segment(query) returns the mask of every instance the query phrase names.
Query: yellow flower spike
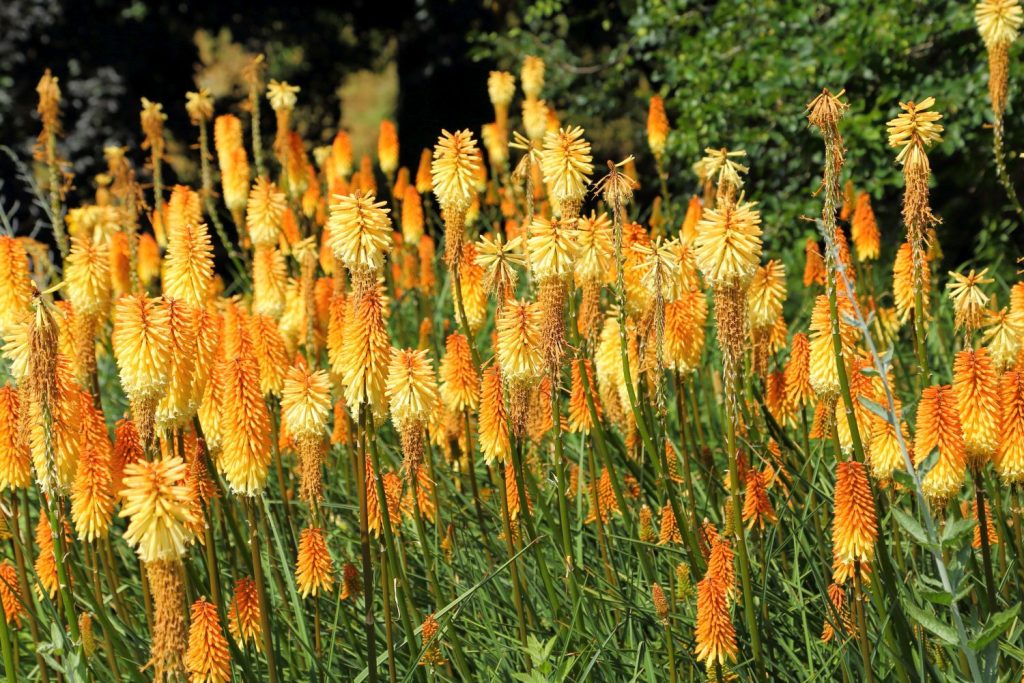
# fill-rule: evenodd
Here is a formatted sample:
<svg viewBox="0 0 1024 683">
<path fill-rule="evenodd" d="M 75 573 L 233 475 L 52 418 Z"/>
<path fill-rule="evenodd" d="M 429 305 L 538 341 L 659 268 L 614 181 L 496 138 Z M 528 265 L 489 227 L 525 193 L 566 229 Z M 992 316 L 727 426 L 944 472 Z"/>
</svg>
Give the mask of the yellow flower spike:
<svg viewBox="0 0 1024 683">
<path fill-rule="evenodd" d="M 129 519 L 128 527 L 124 534 L 125 541 L 134 548 L 143 562 L 155 563 L 182 559 L 194 539 L 191 528 L 195 521 L 190 503 L 190 492 L 186 485 L 187 465 L 180 457 L 173 457 L 151 461 L 140 460 L 125 466 L 121 495 L 125 504 L 119 513 L 120 517 Z"/>
<path fill-rule="evenodd" d="M 362 282 L 372 282 L 374 275 L 381 270 L 385 254 L 392 248 L 392 225 L 386 201 L 377 202 L 373 194 L 357 195 L 335 196 L 328 223 L 330 233 L 329 244 L 337 259 Z"/>
</svg>

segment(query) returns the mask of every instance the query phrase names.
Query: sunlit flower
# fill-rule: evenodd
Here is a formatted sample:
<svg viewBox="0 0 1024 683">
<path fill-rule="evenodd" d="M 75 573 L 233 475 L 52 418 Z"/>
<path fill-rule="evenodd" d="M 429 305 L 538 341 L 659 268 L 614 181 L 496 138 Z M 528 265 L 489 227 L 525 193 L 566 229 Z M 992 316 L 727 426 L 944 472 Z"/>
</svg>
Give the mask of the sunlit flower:
<svg viewBox="0 0 1024 683">
<path fill-rule="evenodd" d="M 1020 483 L 1024 478 L 1024 372 L 1013 370 L 1003 374 L 999 383 L 999 403 L 1001 410 L 1001 418 L 998 444 L 994 460 L 996 470 L 1005 482 Z"/>
<path fill-rule="evenodd" d="M 947 284 L 950 298 L 953 303 L 955 318 L 955 328 L 969 334 L 981 326 L 984 313 L 988 306 L 988 299 L 980 286 L 987 284 L 991 284 L 994 280 L 984 277 L 989 269 L 985 268 L 977 274 L 972 268 L 967 275 L 954 272 L 948 273 L 951 279 Z"/>
<path fill-rule="evenodd" d="M 874 504 L 867 476 L 862 463 L 853 460 L 838 463 L 837 468 L 834 502 L 835 515 L 832 532 L 834 565 L 848 567 L 857 563 L 863 566 L 860 572 L 865 573 L 874 556 L 874 544 L 878 532 Z M 834 575 L 836 583 L 844 584 L 843 576 Z"/>
<path fill-rule="evenodd" d="M 195 521 L 191 510 L 189 489 L 186 485 L 187 465 L 179 456 L 152 461 L 142 460 L 126 465 L 124 471 L 122 497 L 125 503 L 118 516 L 130 518 L 128 527 L 124 534 L 125 541 L 136 550 L 143 562 L 150 563 L 182 559 L 193 539 L 191 528 Z"/>
<path fill-rule="evenodd" d="M 333 562 L 328 550 L 322 529 L 314 526 L 303 529 L 300 536 L 295 578 L 297 590 L 303 598 L 320 595 L 329 592 L 332 588 L 335 582 Z"/>
<path fill-rule="evenodd" d="M 203 596 L 192 604 L 190 611 L 190 622 L 186 666 L 190 676 L 190 683 L 226 683 L 231 680 L 231 659 L 227 642 L 223 635 L 216 605 L 209 602 Z"/>
<path fill-rule="evenodd" d="M 951 385 L 925 387 L 918 405 L 914 454 L 915 465 L 919 465 L 937 448 L 938 456 L 934 465 L 925 476 L 922 487 L 924 493 L 933 501 L 941 503 L 956 494 L 963 484 L 966 468 L 966 455 L 960 419 L 955 396 Z"/>
</svg>

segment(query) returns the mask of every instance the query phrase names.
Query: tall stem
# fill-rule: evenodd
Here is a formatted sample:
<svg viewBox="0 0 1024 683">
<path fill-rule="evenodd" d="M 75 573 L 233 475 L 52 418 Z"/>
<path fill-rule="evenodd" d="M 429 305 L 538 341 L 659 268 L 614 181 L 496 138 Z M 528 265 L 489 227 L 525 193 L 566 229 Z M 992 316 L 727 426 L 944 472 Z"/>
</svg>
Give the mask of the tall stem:
<svg viewBox="0 0 1024 683">
<path fill-rule="evenodd" d="M 254 508 L 253 500 L 247 500 L 244 504 L 246 511 L 250 537 L 249 544 L 254 573 L 254 578 L 258 591 L 258 604 L 260 612 L 263 641 L 263 647 L 267 662 L 268 670 L 268 678 L 271 683 L 276 683 L 278 676 L 276 666 L 276 660 L 269 601 L 261 559 L 259 535 Z"/>
<path fill-rule="evenodd" d="M 359 409 L 358 454 L 356 461 L 356 486 L 358 493 L 358 498 L 360 521 L 360 543 L 362 558 L 362 574 L 364 601 L 364 626 L 366 642 L 366 658 L 369 683 L 377 683 L 376 651 L 376 635 L 373 603 L 375 592 L 373 588 L 373 571 L 368 524 L 367 498 L 365 465 L 366 459 L 366 417 L 367 407 L 363 404 Z"/>
</svg>

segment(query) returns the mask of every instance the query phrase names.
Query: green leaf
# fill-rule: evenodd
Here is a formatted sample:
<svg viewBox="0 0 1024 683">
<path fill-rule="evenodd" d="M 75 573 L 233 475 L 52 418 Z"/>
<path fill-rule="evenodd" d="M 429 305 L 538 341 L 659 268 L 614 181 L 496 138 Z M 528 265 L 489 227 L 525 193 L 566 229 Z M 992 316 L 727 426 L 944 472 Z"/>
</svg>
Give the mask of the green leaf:
<svg viewBox="0 0 1024 683">
<path fill-rule="evenodd" d="M 914 478 L 910 473 L 900 468 L 898 468 L 893 471 L 892 475 L 893 479 L 906 488 L 912 490 L 916 487 Z"/>
<path fill-rule="evenodd" d="M 946 624 L 933 615 L 915 605 L 911 602 L 907 601 L 904 605 L 906 611 L 914 621 L 949 645 L 957 645 L 958 641 L 957 634 L 954 628 Z"/>
<path fill-rule="evenodd" d="M 966 536 L 972 532 L 975 526 L 975 521 L 970 518 L 963 518 L 947 523 L 944 528 L 941 539 L 941 544 L 943 547 L 956 546 Z"/>
<path fill-rule="evenodd" d="M 900 526 L 919 544 L 930 549 L 935 545 L 930 542 L 924 529 L 916 519 L 898 507 L 893 507 L 892 512 Z"/>
<path fill-rule="evenodd" d="M 988 620 L 986 625 L 976 637 L 970 641 L 970 646 L 977 651 L 981 650 L 998 638 L 1012 623 L 1016 618 L 1022 605 L 1019 602 L 1011 608 L 992 615 Z"/>
</svg>

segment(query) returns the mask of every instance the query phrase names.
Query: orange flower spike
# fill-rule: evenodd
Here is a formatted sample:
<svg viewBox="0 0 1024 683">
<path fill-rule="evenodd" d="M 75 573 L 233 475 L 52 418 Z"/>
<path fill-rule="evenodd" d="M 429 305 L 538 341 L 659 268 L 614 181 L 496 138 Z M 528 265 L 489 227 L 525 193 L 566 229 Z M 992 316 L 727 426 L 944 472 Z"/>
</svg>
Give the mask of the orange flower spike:
<svg viewBox="0 0 1024 683">
<path fill-rule="evenodd" d="M 998 387 L 998 378 L 991 358 L 986 348 L 976 349 L 966 349 L 957 353 L 954 362 L 953 390 L 963 431 L 965 450 L 971 464 L 981 466 L 994 455 L 1000 437 Z"/>
<path fill-rule="evenodd" d="M 752 529 L 756 523 L 763 531 L 766 522 L 772 524 L 776 522 L 777 518 L 767 492 L 770 477 L 768 471 L 760 472 L 750 468 L 747 473 L 742 518 L 748 529 Z"/>
<path fill-rule="evenodd" d="M 32 483 L 31 457 L 29 447 L 22 428 L 21 402 L 18 390 L 9 384 L 0 389 L 0 491 L 28 488 Z"/>
<path fill-rule="evenodd" d="M 262 646 L 262 629 L 258 601 L 258 590 L 253 579 L 249 577 L 243 577 L 235 582 L 234 590 L 227 617 L 229 630 L 235 640 L 242 644 L 253 643 L 259 650 Z"/>
<path fill-rule="evenodd" d="M 478 422 L 480 448 L 489 464 L 497 460 L 505 461 L 511 453 L 507 421 L 508 417 L 504 402 L 501 373 L 497 364 L 489 366 L 484 372 L 481 388 L 480 412 Z"/>
<path fill-rule="evenodd" d="M 1020 370 L 1013 370 L 1003 374 L 999 383 L 999 404 L 1001 408 L 1001 427 L 994 461 L 996 470 L 1005 483 L 1018 483 L 1024 480 L 1024 373 Z"/>
<path fill-rule="evenodd" d="M 963 483 L 966 470 L 966 454 L 960 419 L 953 390 L 949 385 L 925 387 L 918 405 L 914 451 L 915 465 L 919 465 L 933 450 L 938 449 L 938 460 L 924 478 L 923 491 L 933 502 L 940 503 L 956 494 Z M 997 472 L 999 467 L 997 454 Z"/>
<path fill-rule="evenodd" d="M 697 620 L 695 632 L 695 656 L 712 671 L 730 661 L 735 661 L 737 656 L 736 633 L 730 617 L 725 585 L 718 577 L 708 576 L 698 583 L 697 592 Z"/>
<path fill-rule="evenodd" d="M 473 411 L 477 409 L 479 402 L 479 380 L 474 369 L 468 339 L 462 334 L 452 333 L 446 341 L 446 353 L 440 365 L 440 396 L 452 412 L 459 412 L 465 408 Z"/>
<path fill-rule="evenodd" d="M 834 501 L 835 515 L 833 522 L 833 551 L 835 564 L 848 568 L 855 563 L 860 563 L 862 573 L 866 573 L 874 556 L 874 545 L 878 531 L 874 504 L 866 472 L 862 463 L 853 460 L 838 463 Z M 836 583 L 844 583 L 836 576 Z"/>
<path fill-rule="evenodd" d="M 201 596 L 191 607 L 191 615 L 186 658 L 186 667 L 190 675 L 190 683 L 226 683 L 231 680 L 230 655 L 227 642 L 223 635 L 216 607 Z"/>
<path fill-rule="evenodd" d="M 322 528 L 314 527 L 308 527 L 302 530 L 300 537 L 296 570 L 296 585 L 303 598 L 329 592 L 333 586 L 335 580 L 333 562 L 328 551 Z"/>
</svg>

